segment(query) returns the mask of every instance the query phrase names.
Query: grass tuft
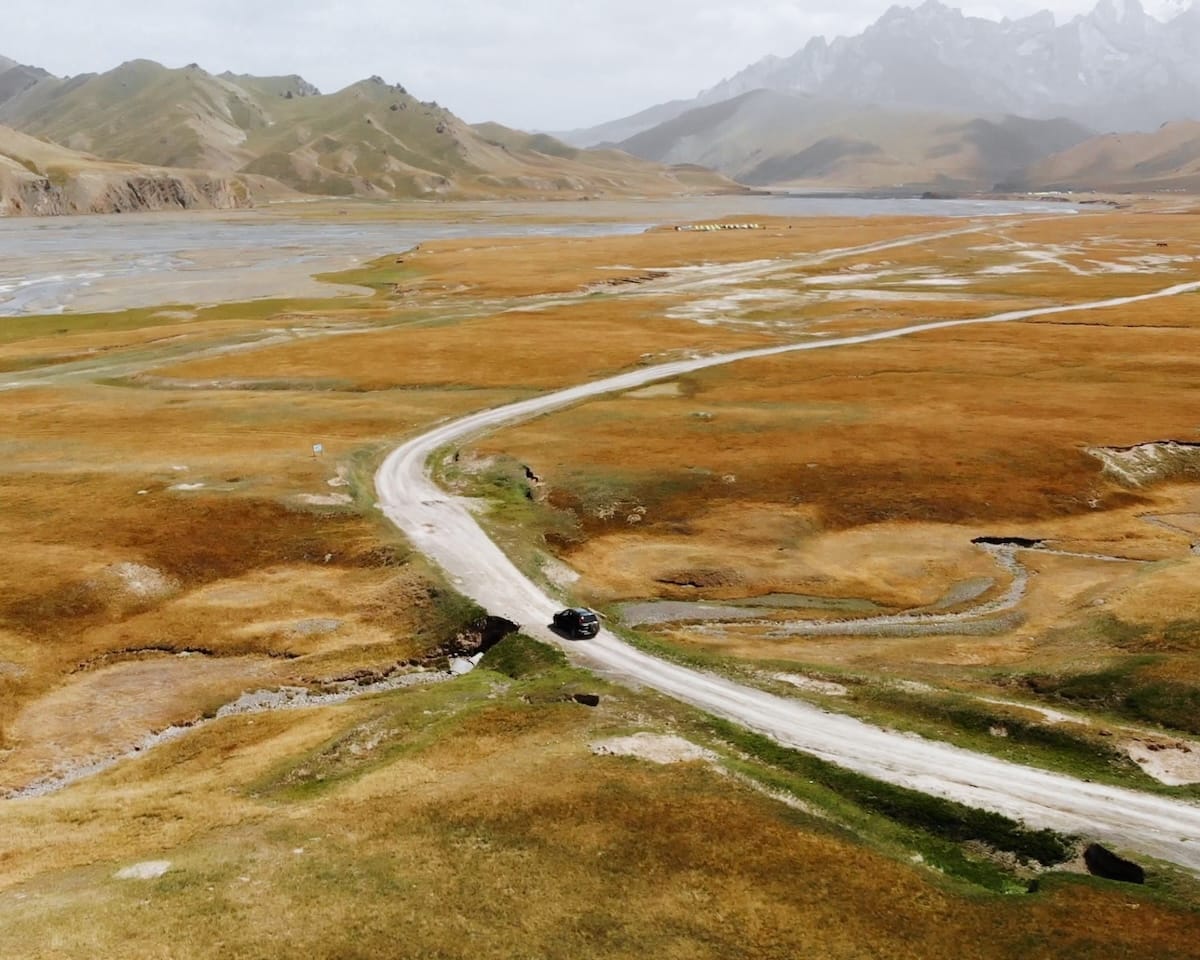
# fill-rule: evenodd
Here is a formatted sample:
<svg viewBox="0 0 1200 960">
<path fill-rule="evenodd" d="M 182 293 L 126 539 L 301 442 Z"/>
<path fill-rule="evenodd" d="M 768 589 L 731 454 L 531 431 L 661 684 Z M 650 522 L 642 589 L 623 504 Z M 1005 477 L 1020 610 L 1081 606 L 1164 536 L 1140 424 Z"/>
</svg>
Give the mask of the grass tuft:
<svg viewBox="0 0 1200 960">
<path fill-rule="evenodd" d="M 561 650 L 521 634 L 512 634 L 488 651 L 481 662 L 479 667 L 519 680 L 539 677 L 551 671 L 569 666 L 565 655 Z"/>
</svg>

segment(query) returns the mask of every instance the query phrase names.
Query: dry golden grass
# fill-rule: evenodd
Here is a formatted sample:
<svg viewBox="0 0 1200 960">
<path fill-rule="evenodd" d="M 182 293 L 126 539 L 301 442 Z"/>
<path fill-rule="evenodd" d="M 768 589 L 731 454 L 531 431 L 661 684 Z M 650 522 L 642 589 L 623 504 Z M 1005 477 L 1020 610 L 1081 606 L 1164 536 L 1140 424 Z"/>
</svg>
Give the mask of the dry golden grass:
<svg viewBox="0 0 1200 960">
<path fill-rule="evenodd" d="M 74 718 L 78 761 L 91 744 L 117 750 L 172 722 L 185 722 L 257 686 L 313 681 L 386 667 L 422 653 L 429 600 L 425 574 L 405 567 L 405 555 L 379 519 L 359 512 L 370 506 L 369 469 L 360 468 L 357 454 L 432 419 L 502 402 L 512 394 L 489 391 L 407 391 L 381 400 L 365 394 L 134 389 L 80 384 L 6 393 L 5 471 L 0 476 L 0 528 L 7 554 L 0 588 L 0 742 L 16 750 L 0 771 L 5 786 L 20 786 L 70 758 L 54 744 L 73 740 L 67 730 L 52 734 L 39 717 Z M 140 703 L 127 683 L 122 694 L 97 697 L 92 676 L 75 674 L 92 666 L 113 666 L 157 652 L 159 656 L 116 676 L 145 672 Z M 197 663 L 187 682 L 174 677 L 179 665 L 160 654 L 197 650 L 218 660 Z M 164 581 L 142 594 L 121 579 L 126 566 L 133 565 Z M 306 635 L 294 626 L 308 619 L 339 621 L 338 629 Z M 302 497 L 348 496 L 346 506 L 311 506 Z M 326 457 L 313 459 L 311 443 L 325 444 Z"/>
<path fill-rule="evenodd" d="M 839 528 L 894 520 L 980 524 L 1027 524 L 1085 512 L 1096 495 L 1111 509 L 1141 497 L 1100 477 L 1100 465 L 1083 448 L 1195 435 L 1200 406 L 1186 387 L 1200 372 L 1200 328 L 1172 331 L 1065 327 L 1043 324 L 941 331 L 901 340 L 749 361 L 684 377 L 684 397 L 602 400 L 494 435 L 478 444 L 484 454 L 508 453 L 529 464 L 556 488 L 556 503 L 579 507 L 585 494 L 571 488 L 572 473 L 613 475 L 650 509 L 643 519 L 646 529 L 682 522 L 714 504 L 733 502 L 800 503 L 818 508 L 822 527 Z M 581 515 L 593 534 L 624 525 L 624 515 L 600 522 L 581 508 Z M 574 438 L 567 457 L 562 438 Z"/>
<path fill-rule="evenodd" d="M 1061 549 L 1169 562 L 1174 573 L 1148 600 L 1128 609 L 1124 597 L 1147 579 L 1143 567 L 1066 558 L 1027 557 L 1038 573 L 1020 610 L 1025 623 L 998 638 L 953 635 L 912 639 L 848 637 L 763 640 L 751 630 L 732 630 L 724 638 L 674 631 L 674 639 L 742 657 L 782 657 L 867 670 L 885 665 L 947 680 L 983 666 L 1075 672 L 1100 669 L 1138 651 L 1167 656 L 1154 670 L 1181 677 L 1200 664 L 1193 649 L 1172 649 L 1152 630 L 1139 651 L 1095 635 L 1096 603 L 1112 604 L 1112 616 L 1143 625 L 1188 622 L 1188 536 L 1148 524 L 1140 515 L 1194 511 L 1194 487 L 1131 488 L 1104 474 L 1086 448 L 1198 437 L 1200 410 L 1194 393 L 1200 332 L 1190 296 L 1127 307 L 1083 312 L 1007 326 L 963 328 L 895 341 L 752 361 L 688 376 L 667 388 L 598 401 L 492 435 L 473 445 L 479 456 L 511 455 L 545 479 L 548 503 L 579 516 L 584 540 L 557 544 L 582 575 L 580 594 L 602 603 L 633 597 L 732 599 L 777 592 L 868 599 L 894 610 L 925 605 L 966 579 L 993 576 L 1001 587 L 1008 577 L 969 541 L 980 535 L 1048 537 Z M 1012 298 L 1056 293 L 1056 302 L 1089 299 L 1130 288 L 1155 289 L 1192 276 L 1082 278 L 1041 268 L 1005 279 Z M 821 329 L 901 326 L 928 317 L 988 314 L 1001 304 L 970 301 L 854 306 Z M 1025 239 L 1062 243 L 1096 235 L 1094 258 L 1127 253 L 1120 216 L 1018 228 Z M 1131 221 L 1130 246 L 1143 243 L 1176 224 L 1141 217 Z M 906 250 L 887 254 L 896 262 L 930 254 Z M 1185 240 L 1194 245 L 1196 228 L 1186 221 Z"/>
<path fill-rule="evenodd" d="M 597 712 L 559 703 L 488 698 L 489 680 L 480 676 L 451 689 L 410 693 L 325 711 L 226 721 L 59 798 L 5 809 L 0 857 L 8 880 L 0 904 L 0 931 L 30 959 L 104 956 L 273 957 L 302 952 L 315 957 L 442 956 L 564 956 L 587 952 L 616 957 L 906 957 L 1186 957 L 1192 949 L 1196 915 L 1138 892 L 1063 878 L 1033 897 L 1003 897 L 966 891 L 925 869 L 881 855 L 859 841 L 697 765 L 657 768 L 639 761 L 590 756 L 586 743 L 658 710 L 651 702 L 610 700 Z M 329 749 L 373 731 L 404 729 L 430 707 L 441 717 L 443 735 L 427 741 L 376 743 L 386 763 L 364 754 L 324 787 L 310 779 Z M 172 869 L 160 880 L 122 881 L 112 875 L 132 862 L 167 859 Z M 1120 922 L 1135 907 L 1139 923 Z"/>
<path fill-rule="evenodd" d="M 706 264 L 801 257 L 836 247 L 854 247 L 918 233 L 953 229 L 944 223 L 905 217 L 877 219 L 819 218 L 800 220 L 766 219 L 763 231 L 696 233 L 659 229 L 640 236 L 565 240 L 561 238 L 432 243 L 405 257 L 405 265 L 418 270 L 421 277 L 415 289 L 462 299 L 526 297 L 573 293 L 586 287 L 649 270 Z"/>
<path fill-rule="evenodd" d="M 347 338 L 335 346 L 315 340 L 240 356 L 186 363 L 157 371 L 161 376 L 185 380 L 240 379 L 262 375 L 269 368 L 270 376 L 288 380 L 335 378 L 358 390 L 373 391 L 417 387 L 455 387 L 544 389 L 569 385 L 644 362 L 644 355 L 663 356 L 679 350 L 721 351 L 768 344 L 774 340 L 765 333 L 706 330 L 691 322 L 664 320 L 662 306 L 654 302 L 626 303 L 595 299 L 572 305 L 506 312 L 449 326 L 403 328 Z"/>
<path fill-rule="evenodd" d="M 1033 242 L 1126 235 L 1141 244 L 1173 229 L 1171 253 L 1196 240 L 1191 222 L 1137 216 L 1058 219 L 809 267 L 797 263 L 815 251 L 948 228 L 920 220 L 780 222 L 754 233 L 441 243 L 365 272 L 380 296 L 328 305 L 238 305 L 176 319 L 133 313 L 62 328 L 32 325 L 2 347 L 0 369 L 66 358 L 137 360 L 111 387 L 82 379 L 6 394 L 0 521 L 0 785 L 14 786 L 210 711 L 248 689 L 377 671 L 430 649 L 446 619 L 443 594 L 371 509 L 370 469 L 379 450 L 431 422 L 667 356 L 776 342 L 797 330 L 752 324 L 792 313 L 785 302 L 735 325 L 702 326 L 675 312 L 697 299 L 778 284 L 754 274 L 715 289 L 680 276 L 588 297 L 589 285 L 659 269 L 777 259 L 792 265 L 778 283 L 801 300 L 808 276 L 886 260 L 901 272 L 932 264 L 947 276 L 1005 262 L 1007 254 L 971 252 L 1008 234 Z M 661 769 L 587 753 L 590 738 L 684 721 L 657 700 L 610 690 L 599 712 L 559 702 L 562 694 L 479 675 L 452 685 L 318 711 L 226 719 L 49 798 L 0 805 L 0 931 L 19 956 L 530 956 L 979 956 L 1188 956 L 1197 916 L 1162 899 L 1061 879 L 1036 898 L 985 897 L 904 861 L 912 851 L 867 845 L 700 767 Z M 631 396 L 603 400 L 480 440 L 478 452 L 516 455 L 549 483 L 549 505 L 580 512 L 582 540 L 558 545 L 583 572 L 582 596 L 691 596 L 696 572 L 712 598 L 787 591 L 873 601 L 890 610 L 932 603 L 963 579 L 1003 578 L 969 538 L 985 533 L 1053 535 L 1066 547 L 1168 561 L 1147 569 L 1039 556 L 1021 631 L 985 638 L 737 640 L 723 651 L 964 680 L 994 666 L 1083 671 L 1180 641 L 1162 623 L 1188 618 L 1194 560 L 1179 561 L 1188 536 L 1144 523 L 1140 512 L 1196 513 L 1194 485 L 1122 489 L 1081 448 L 1179 436 L 1200 424 L 1186 385 L 1194 381 L 1197 328 L 1183 301 L 1101 316 L 943 334 L 736 365 Z M 1081 279 L 1047 266 L 959 290 L 967 300 L 806 302 L 805 319 L 835 332 L 1156 288 L 1167 277 Z M 181 362 L 178 346 L 222 346 L 282 324 L 380 323 L 379 331 Z M 1147 675 L 1185 681 L 1200 653 L 1169 648 Z M 161 881 L 114 881 L 120 866 L 161 857 L 176 865 Z M 168 587 L 141 595 L 122 584 L 123 563 L 151 569 Z M 1137 632 L 1097 624 L 1096 600 Z M 298 497 L 344 493 L 350 504 L 307 506 Z M 397 715 L 405 732 L 365 747 Z M 1096 241 L 1097 256 L 1134 249 Z M 1115 922 L 1134 902 L 1141 924 Z M 308 632 L 297 625 L 328 620 L 339 626 Z"/>
</svg>

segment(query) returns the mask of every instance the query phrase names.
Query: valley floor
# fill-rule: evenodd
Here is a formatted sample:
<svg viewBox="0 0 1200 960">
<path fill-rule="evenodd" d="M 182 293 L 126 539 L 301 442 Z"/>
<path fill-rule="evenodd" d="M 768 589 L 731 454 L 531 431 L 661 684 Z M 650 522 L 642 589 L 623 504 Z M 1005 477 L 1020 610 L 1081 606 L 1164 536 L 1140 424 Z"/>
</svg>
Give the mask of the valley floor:
<svg viewBox="0 0 1200 960">
<path fill-rule="evenodd" d="M 492 641 L 481 611 L 381 513 L 372 477 L 388 450 L 445 420 L 656 364 L 741 350 L 810 347 L 661 377 L 502 429 L 448 440 L 433 459 L 437 482 L 467 497 L 498 545 L 553 598 L 596 605 L 643 651 L 873 724 L 1195 808 L 1200 630 L 1190 612 L 1200 536 L 1200 411 L 1193 401 L 1200 216 L 1144 210 L 1056 217 L 766 219 L 761 230 L 437 241 L 330 278 L 360 294 L 0 320 L 0 382 L 6 414 L 0 522 L 9 561 L 0 577 L 0 787 L 18 799 L 0 800 L 0 926 L 16 956 L 355 956 L 553 956 L 587 949 L 608 956 L 1194 956 L 1200 901 L 1194 878 L 1152 858 L 1135 837 L 1103 837 L 1150 868 L 1145 888 L 1086 877 L 1075 840 L 846 773 L 617 678 L 570 665 L 537 640 L 510 635 L 468 676 L 449 678 L 450 661 Z M 1015 313 L 1023 317 L 819 350 L 820 341 Z M 484 598 L 490 615 L 522 619 L 503 593 Z"/>
</svg>

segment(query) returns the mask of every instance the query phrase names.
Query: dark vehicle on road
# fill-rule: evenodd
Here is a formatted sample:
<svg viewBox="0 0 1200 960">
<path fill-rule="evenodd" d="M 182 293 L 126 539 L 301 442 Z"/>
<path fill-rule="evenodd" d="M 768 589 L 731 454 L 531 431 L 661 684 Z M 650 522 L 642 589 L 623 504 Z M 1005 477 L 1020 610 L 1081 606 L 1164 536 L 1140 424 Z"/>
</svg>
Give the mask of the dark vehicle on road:
<svg viewBox="0 0 1200 960">
<path fill-rule="evenodd" d="M 594 612 L 585 608 L 569 608 L 558 612 L 554 615 L 553 626 L 556 631 L 571 638 L 584 639 L 595 637 L 598 633 L 600 628 L 599 616 Z"/>
</svg>

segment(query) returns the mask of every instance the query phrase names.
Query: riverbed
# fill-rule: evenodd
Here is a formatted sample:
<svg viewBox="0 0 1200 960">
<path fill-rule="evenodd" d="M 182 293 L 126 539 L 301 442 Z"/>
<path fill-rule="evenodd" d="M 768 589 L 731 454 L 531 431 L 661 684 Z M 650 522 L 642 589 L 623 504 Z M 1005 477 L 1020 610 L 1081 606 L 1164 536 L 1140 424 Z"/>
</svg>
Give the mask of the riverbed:
<svg viewBox="0 0 1200 960">
<path fill-rule="evenodd" d="M 430 240 L 494 236 L 595 236 L 638 233 L 652 226 L 728 217 L 877 216 L 978 217 L 1037 213 L 1070 215 L 1078 208 L 1064 203 L 988 200 L 931 200 L 904 198 L 793 196 L 710 197 L 673 200 L 443 204 L 349 205 L 334 218 L 314 215 L 304 204 L 237 212 L 209 212 L 0 219 L 0 317 L 108 311 L 150 306 L 206 304 L 276 297 L 302 298 L 361 294 L 360 290 L 318 282 L 313 275 L 341 270 Z"/>
</svg>

